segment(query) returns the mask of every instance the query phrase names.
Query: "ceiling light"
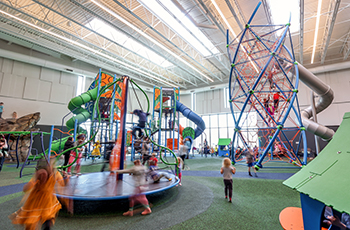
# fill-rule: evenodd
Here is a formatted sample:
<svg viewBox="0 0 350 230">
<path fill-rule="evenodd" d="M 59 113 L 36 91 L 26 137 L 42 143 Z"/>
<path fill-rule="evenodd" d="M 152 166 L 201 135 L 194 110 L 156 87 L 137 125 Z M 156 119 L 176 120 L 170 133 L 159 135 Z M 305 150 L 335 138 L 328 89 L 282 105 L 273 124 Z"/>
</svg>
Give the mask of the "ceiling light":
<svg viewBox="0 0 350 230">
<path fill-rule="evenodd" d="M 210 81 L 213 82 L 213 79 L 212 79 L 204 74 L 179 56 L 157 41 L 142 31 L 138 28 L 121 17 L 113 11 L 96 1 L 95 0 L 91 0 L 92 4 L 93 3 L 113 16 L 117 19 L 131 28 L 156 45 L 164 50 L 183 63 Z"/>
<path fill-rule="evenodd" d="M 311 64 L 313 64 L 314 60 L 315 52 L 316 51 L 317 39 L 319 26 L 320 16 L 321 12 L 322 0 L 318 0 L 318 4 L 317 13 L 316 22 L 314 38 L 313 48 L 311 60 Z"/>
<path fill-rule="evenodd" d="M 171 86 L 176 87 L 178 87 L 157 77 L 141 70 L 135 67 L 124 62 L 120 61 L 117 59 L 109 56 L 105 54 L 91 48 L 72 40 L 57 34 L 45 29 L 33 24 L 26 21 L 22 19 L 8 13 L 1 10 L 0 9 L 0 13 L 4 14 L 19 21 L 37 29 L 38 29 L 46 33 L 66 41 L 77 46 L 101 56 L 102 56 L 112 61 L 120 64 L 128 69 L 132 69 L 133 70 L 137 73 L 141 73 L 144 75 L 148 76 L 164 83 Z"/>
</svg>

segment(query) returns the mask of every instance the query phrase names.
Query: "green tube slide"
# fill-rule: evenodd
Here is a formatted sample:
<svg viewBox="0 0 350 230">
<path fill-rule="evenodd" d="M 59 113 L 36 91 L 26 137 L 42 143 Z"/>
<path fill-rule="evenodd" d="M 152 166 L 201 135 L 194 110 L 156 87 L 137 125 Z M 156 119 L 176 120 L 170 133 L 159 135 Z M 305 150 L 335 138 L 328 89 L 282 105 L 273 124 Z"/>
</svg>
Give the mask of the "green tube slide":
<svg viewBox="0 0 350 230">
<path fill-rule="evenodd" d="M 74 129 L 74 126 L 75 120 L 77 120 L 79 124 L 84 122 L 91 117 L 91 114 L 85 109 L 81 107 L 81 106 L 90 101 L 94 101 L 97 99 L 98 89 L 96 86 L 95 88 L 84 93 L 72 99 L 71 100 L 68 105 L 68 109 L 76 116 L 74 116 L 66 122 L 66 125 L 68 129 Z M 87 131 L 81 128 L 80 127 L 79 132 L 79 133 L 83 132 L 84 134 Z"/>
</svg>

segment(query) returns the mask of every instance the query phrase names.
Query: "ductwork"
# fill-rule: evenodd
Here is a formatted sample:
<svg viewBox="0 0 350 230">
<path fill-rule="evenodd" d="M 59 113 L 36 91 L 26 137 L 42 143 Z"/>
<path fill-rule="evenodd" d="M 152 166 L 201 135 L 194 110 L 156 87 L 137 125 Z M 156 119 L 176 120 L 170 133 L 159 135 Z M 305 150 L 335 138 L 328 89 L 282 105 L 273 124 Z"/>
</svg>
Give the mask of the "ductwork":
<svg viewBox="0 0 350 230">
<path fill-rule="evenodd" d="M 313 91 L 319 95 L 319 99 L 315 105 L 316 114 L 320 113 L 325 109 L 332 103 L 334 96 L 332 89 L 312 73 L 300 64 L 298 64 L 299 74 L 299 79 Z M 318 136 L 327 141 L 331 140 L 334 134 L 333 130 L 315 122 L 310 119 L 313 115 L 312 110 L 312 106 L 309 106 L 301 112 L 301 116 L 302 122 L 306 130 Z"/>
</svg>

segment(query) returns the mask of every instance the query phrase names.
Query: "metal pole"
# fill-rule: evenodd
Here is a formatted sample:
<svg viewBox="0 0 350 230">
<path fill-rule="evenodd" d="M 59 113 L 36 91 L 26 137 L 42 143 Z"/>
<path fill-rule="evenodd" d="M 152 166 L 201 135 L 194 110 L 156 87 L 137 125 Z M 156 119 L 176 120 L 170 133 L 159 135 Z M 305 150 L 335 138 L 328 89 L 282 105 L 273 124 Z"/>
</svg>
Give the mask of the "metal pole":
<svg viewBox="0 0 350 230">
<path fill-rule="evenodd" d="M 311 101 L 312 111 L 313 119 L 315 123 L 318 123 L 317 119 L 317 115 L 315 105 L 315 100 L 314 93 L 315 92 L 311 91 Z M 316 157 L 319 153 L 319 137 L 316 135 L 314 135 L 315 139 L 316 155 Z"/>
</svg>

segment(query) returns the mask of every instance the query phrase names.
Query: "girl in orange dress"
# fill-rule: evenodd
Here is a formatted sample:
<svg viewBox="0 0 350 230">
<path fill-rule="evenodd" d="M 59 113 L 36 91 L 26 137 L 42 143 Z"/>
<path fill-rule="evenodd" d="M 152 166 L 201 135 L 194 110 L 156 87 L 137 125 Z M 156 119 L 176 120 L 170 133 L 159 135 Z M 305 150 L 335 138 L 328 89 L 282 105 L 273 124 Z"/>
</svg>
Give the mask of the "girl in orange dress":
<svg viewBox="0 0 350 230">
<path fill-rule="evenodd" d="M 57 181 L 61 185 L 65 184 L 63 179 L 60 173 L 53 170 L 52 166 L 45 161 L 41 161 L 37 166 L 37 170 L 35 174 L 31 180 L 23 187 L 23 191 L 26 193 L 22 201 L 24 200 L 24 205 L 16 212 L 10 215 L 9 217 L 12 221 L 13 224 L 17 224 L 24 225 L 26 230 L 33 230 L 37 229 L 42 225 L 44 229 L 50 229 L 50 226 L 54 224 L 55 218 L 62 207 L 60 203 L 54 193 L 55 191 L 55 185 Z"/>
</svg>

